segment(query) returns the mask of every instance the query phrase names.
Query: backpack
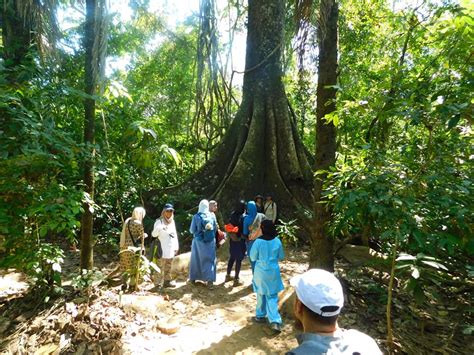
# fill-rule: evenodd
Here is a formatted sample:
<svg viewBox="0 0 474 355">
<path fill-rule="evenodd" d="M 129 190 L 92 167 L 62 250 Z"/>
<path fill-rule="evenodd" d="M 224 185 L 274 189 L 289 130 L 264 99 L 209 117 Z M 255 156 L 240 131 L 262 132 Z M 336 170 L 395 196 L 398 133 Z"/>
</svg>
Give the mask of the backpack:
<svg viewBox="0 0 474 355">
<path fill-rule="evenodd" d="M 254 240 L 261 236 L 262 235 L 262 231 L 261 230 L 260 225 L 262 221 L 267 219 L 265 215 L 262 213 L 257 213 L 257 215 L 252 223 L 249 227 L 250 235 L 249 233 L 248 239 L 250 240 Z"/>
<path fill-rule="evenodd" d="M 205 242 L 210 242 L 215 241 L 216 234 L 215 223 L 214 219 L 209 215 L 203 213 L 199 213 L 199 215 L 202 221 L 202 240 Z M 208 230 L 204 228 L 209 222 L 212 226 L 212 228 Z"/>
</svg>

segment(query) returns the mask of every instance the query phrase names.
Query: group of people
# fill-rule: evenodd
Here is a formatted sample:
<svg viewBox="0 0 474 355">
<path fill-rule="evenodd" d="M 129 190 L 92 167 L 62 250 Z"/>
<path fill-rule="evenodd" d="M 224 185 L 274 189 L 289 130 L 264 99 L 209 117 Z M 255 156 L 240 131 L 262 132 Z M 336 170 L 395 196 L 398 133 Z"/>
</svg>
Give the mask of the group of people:
<svg viewBox="0 0 474 355">
<path fill-rule="evenodd" d="M 282 326 L 282 319 L 278 309 L 278 293 L 284 289 L 280 271 L 279 263 L 284 257 L 284 251 L 275 226 L 276 216 L 276 205 L 270 197 L 263 203 L 263 196 L 258 196 L 254 201 L 240 201 L 232 212 L 225 227 L 230 251 L 225 282 L 233 280 L 235 286 L 241 284 L 239 277 L 242 262 L 246 255 L 250 258 L 253 277 L 252 282 L 253 289 L 257 296 L 256 312 L 253 321 L 257 323 L 267 323 L 275 333 L 280 333 Z M 366 334 L 353 330 L 344 330 L 338 327 L 337 319 L 344 302 L 342 287 L 338 279 L 331 273 L 318 269 L 311 269 L 303 274 L 293 277 L 289 282 L 296 292 L 294 308 L 295 317 L 305 332 L 297 337 L 299 346 L 286 354 L 355 354 L 382 354 L 374 340 Z M 217 201 L 202 200 L 199 204 L 198 212 L 192 218 L 190 231 L 193 235 L 189 273 L 189 281 L 193 284 L 203 280 L 211 289 L 216 279 L 216 249 L 223 237 L 216 219 Z M 178 237 L 173 217 L 174 209 L 171 204 L 166 204 L 154 225 L 152 236 L 158 238 L 162 251 L 161 261 L 164 287 L 171 287 L 175 285 L 171 277 L 171 263 L 179 248 Z M 143 240 L 146 236 L 142 223 L 145 213 L 144 208 L 138 207 L 124 225 L 121 238 L 121 250 L 131 245 L 143 245 Z M 125 253 L 121 253 L 121 269 L 125 269 L 132 259 Z M 231 273 L 235 264 L 235 271 L 233 279 Z"/>
</svg>

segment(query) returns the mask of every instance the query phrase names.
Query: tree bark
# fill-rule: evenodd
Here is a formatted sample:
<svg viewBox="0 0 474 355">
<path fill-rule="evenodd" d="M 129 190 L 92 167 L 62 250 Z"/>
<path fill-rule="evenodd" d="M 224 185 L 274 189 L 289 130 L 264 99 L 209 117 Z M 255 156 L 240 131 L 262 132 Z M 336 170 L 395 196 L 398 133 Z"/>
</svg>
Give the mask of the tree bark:
<svg viewBox="0 0 474 355">
<path fill-rule="evenodd" d="M 325 117 L 336 110 L 336 99 L 337 69 L 337 36 L 338 6 L 335 0 L 321 0 L 320 7 L 318 32 L 319 52 L 317 99 L 316 112 L 317 116 L 316 139 L 316 170 L 328 171 L 335 164 L 336 158 L 336 128 L 332 122 L 327 122 Z M 327 229 L 332 213 L 331 209 L 323 195 L 324 184 L 327 178 L 327 173 L 323 172 L 315 176 L 314 183 L 314 214 L 315 218 L 313 234 L 311 240 L 310 266 L 325 269 L 329 271 L 334 271 L 334 242 Z"/>
<path fill-rule="evenodd" d="M 299 138 L 295 124 L 292 119 L 282 79 L 282 63 L 281 58 L 284 38 L 285 0 L 249 0 L 248 9 L 248 25 L 245 74 L 243 84 L 243 98 L 238 111 L 223 139 L 208 162 L 180 188 L 186 188 L 201 197 L 212 198 L 219 201 L 221 213 L 227 215 L 239 199 L 253 199 L 256 194 L 271 193 L 278 204 L 279 217 L 302 216 L 301 212 L 298 208 L 311 206 L 312 172 L 303 146 Z M 155 190 L 147 194 L 146 200 L 152 201 L 152 197 L 159 192 Z M 153 202 L 147 202 L 147 208 L 153 209 Z"/>
<path fill-rule="evenodd" d="M 84 179 L 85 191 L 90 197 L 89 201 L 84 202 L 83 207 L 84 211 L 82 216 L 81 227 L 81 260 L 80 265 L 82 269 L 90 270 L 93 266 L 93 207 L 91 203 L 94 197 L 94 179 L 95 141 L 95 101 L 92 97 L 96 92 L 96 73 L 99 71 L 93 67 L 98 65 L 94 54 L 94 45 L 96 37 L 96 13 L 97 5 L 96 0 L 86 0 L 86 16 L 84 44 L 86 53 L 85 58 L 85 93 L 90 96 L 84 100 L 85 117 L 84 124 L 84 142 L 88 147 L 89 153 L 84 162 Z"/>
</svg>

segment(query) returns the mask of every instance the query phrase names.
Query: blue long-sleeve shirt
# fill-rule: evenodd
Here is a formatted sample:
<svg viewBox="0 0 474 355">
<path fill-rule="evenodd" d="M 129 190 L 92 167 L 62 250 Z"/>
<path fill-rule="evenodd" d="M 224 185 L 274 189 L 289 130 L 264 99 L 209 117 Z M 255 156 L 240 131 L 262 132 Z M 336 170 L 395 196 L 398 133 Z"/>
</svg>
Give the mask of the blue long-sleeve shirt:
<svg viewBox="0 0 474 355">
<path fill-rule="evenodd" d="M 272 295 L 277 293 L 284 289 L 283 283 L 281 279 L 280 269 L 278 262 L 284 258 L 284 253 L 282 244 L 279 238 L 277 237 L 271 240 L 265 240 L 261 238 L 256 239 L 250 251 L 250 257 L 251 261 L 256 262 L 255 267 L 253 281 L 253 287 L 255 292 L 259 294 Z"/>
</svg>

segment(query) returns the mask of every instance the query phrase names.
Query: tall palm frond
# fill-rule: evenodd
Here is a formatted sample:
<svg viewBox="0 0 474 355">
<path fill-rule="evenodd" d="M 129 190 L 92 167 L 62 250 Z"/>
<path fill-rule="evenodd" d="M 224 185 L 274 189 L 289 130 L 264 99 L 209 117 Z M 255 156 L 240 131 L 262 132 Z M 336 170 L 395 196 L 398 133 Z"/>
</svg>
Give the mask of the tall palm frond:
<svg viewBox="0 0 474 355">
<path fill-rule="evenodd" d="M 43 55 L 52 52 L 59 37 L 60 33 L 56 16 L 56 11 L 59 1 L 55 0 L 3 0 L 3 4 L 4 8 L 10 7 L 23 23 L 23 27 L 31 33 L 31 42 L 35 43 L 38 49 L 39 53 Z"/>
</svg>

